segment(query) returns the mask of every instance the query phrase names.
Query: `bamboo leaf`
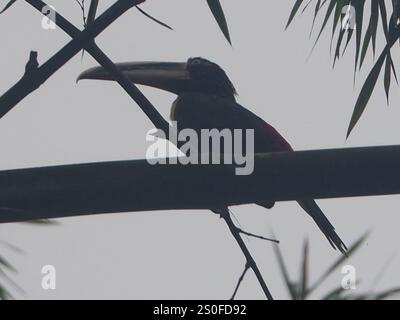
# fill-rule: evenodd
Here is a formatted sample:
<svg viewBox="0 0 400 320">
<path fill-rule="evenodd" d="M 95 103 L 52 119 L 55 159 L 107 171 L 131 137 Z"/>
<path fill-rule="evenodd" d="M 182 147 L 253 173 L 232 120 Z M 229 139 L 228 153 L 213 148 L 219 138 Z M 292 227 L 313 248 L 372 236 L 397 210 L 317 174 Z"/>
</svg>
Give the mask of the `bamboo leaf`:
<svg viewBox="0 0 400 320">
<path fill-rule="evenodd" d="M 319 287 L 328 276 L 347 259 L 356 252 L 361 245 L 365 240 L 368 237 L 369 233 L 367 232 L 361 237 L 353 244 L 350 246 L 347 252 L 346 256 L 343 256 L 336 260 L 326 271 L 315 283 L 309 290 L 309 294 Z"/>
<path fill-rule="evenodd" d="M 231 39 L 228 26 L 227 23 L 224 12 L 219 0 L 207 0 L 208 5 L 210 9 L 220 28 L 228 42 L 232 45 Z"/>
<path fill-rule="evenodd" d="M 342 286 L 340 286 L 331 291 L 321 298 L 321 300 L 341 300 L 341 297 L 343 293 L 345 290 Z"/>
<path fill-rule="evenodd" d="M 392 70 L 394 74 L 397 83 L 397 77 L 395 68 L 392 59 L 390 49 L 393 44 L 397 39 L 399 37 L 397 29 L 393 19 L 393 14 L 390 20 L 390 22 L 387 21 L 387 12 L 384 0 L 379 0 L 379 5 L 381 14 L 382 24 L 383 29 L 387 44 L 387 48 L 390 48 L 387 50 L 387 54 L 391 64 Z"/>
<path fill-rule="evenodd" d="M 395 295 L 399 295 L 400 293 L 400 288 L 394 288 L 375 295 L 374 298 L 374 300 L 383 300 L 391 297 Z"/>
<path fill-rule="evenodd" d="M 6 289 L 0 285 L 0 300 L 7 300 L 12 299 L 12 297 Z"/>
<path fill-rule="evenodd" d="M 389 104 L 389 94 L 391 82 L 391 60 L 389 55 L 387 55 L 386 60 L 384 76 L 384 87 L 387 100 L 387 104 Z"/>
<path fill-rule="evenodd" d="M 346 5 L 345 0 L 337 0 L 336 5 L 336 7 L 334 15 L 332 32 L 331 39 L 331 48 L 335 32 L 343 10 L 345 3 Z"/>
<path fill-rule="evenodd" d="M 336 5 L 336 0 L 330 0 L 330 3 L 326 12 L 325 17 L 318 35 L 316 39 L 313 47 L 312 50 L 314 50 L 322 34 L 325 29 L 331 15 Z"/>
<path fill-rule="evenodd" d="M 296 1 L 289 16 L 289 18 L 285 28 L 286 29 L 288 28 L 296 15 L 300 8 L 303 2 L 303 0 L 296 0 Z"/>
<path fill-rule="evenodd" d="M 363 45 L 361 52 L 360 63 L 360 70 L 361 68 L 363 63 L 370 44 L 372 41 L 373 49 L 373 53 L 375 54 L 376 35 L 379 16 L 379 11 L 378 2 L 374 1 L 371 1 L 371 14 L 369 23 L 368 28 L 365 35 Z"/>
<path fill-rule="evenodd" d="M 301 267 L 300 291 L 299 296 L 300 300 L 305 300 L 308 295 L 308 270 L 309 250 L 309 243 L 307 239 L 304 244 L 303 251 L 303 259 Z"/>
<path fill-rule="evenodd" d="M 0 15 L 1 14 L 11 7 L 16 1 L 17 0 L 10 0 L 3 9 L 4 10 L 0 11 Z"/>
<path fill-rule="evenodd" d="M 0 265 L 8 269 L 8 270 L 15 271 L 16 271 L 14 267 L 6 260 L 2 257 L 0 255 Z"/>
<path fill-rule="evenodd" d="M 349 124 L 347 133 L 346 138 L 348 138 L 354 128 L 360 119 L 369 101 L 376 84 L 383 65 L 385 61 L 386 55 L 386 50 L 384 50 L 372 69 L 367 78 L 362 88 L 355 105 L 351 119 Z"/>
<path fill-rule="evenodd" d="M 352 30 L 348 30 L 348 34 L 345 47 L 343 51 L 342 55 L 344 55 L 346 51 L 351 40 L 354 33 L 354 30 L 350 29 Z"/>
<path fill-rule="evenodd" d="M 354 1 L 353 5 L 355 6 L 356 14 L 356 45 L 355 62 L 354 75 L 355 77 L 360 56 L 361 45 L 362 35 L 363 22 L 364 16 L 364 12 L 365 0 L 357 0 L 359 1 Z"/>
<path fill-rule="evenodd" d="M 308 8 L 312 2 L 314 0 L 308 0 L 307 4 L 304 6 L 301 13 L 303 14 Z M 321 0 L 317 0 L 319 1 Z"/>
<path fill-rule="evenodd" d="M 312 32 L 314 28 L 316 19 L 320 10 L 326 2 L 328 0 L 324 0 L 324 1 L 321 5 L 321 0 L 318 0 L 315 7 L 314 12 L 314 14 L 311 27 L 310 34 L 310 38 L 312 33 Z"/>
<path fill-rule="evenodd" d="M 334 68 L 336 62 L 340 57 L 340 50 L 341 46 L 344 36 L 344 35 L 346 31 L 345 29 L 341 29 L 339 34 L 335 51 L 333 66 Z"/>
<path fill-rule="evenodd" d="M 275 251 L 280 269 L 285 282 L 287 288 L 292 300 L 296 300 L 297 298 L 297 291 L 295 288 L 295 286 L 290 279 L 286 266 L 284 262 L 282 254 L 278 246 L 273 246 Z"/>
<path fill-rule="evenodd" d="M 389 33 L 387 17 L 387 13 L 386 6 L 384 0 L 377 0 L 379 4 L 380 13 L 381 13 L 382 26 L 387 43 L 388 45 L 389 41 Z"/>
</svg>

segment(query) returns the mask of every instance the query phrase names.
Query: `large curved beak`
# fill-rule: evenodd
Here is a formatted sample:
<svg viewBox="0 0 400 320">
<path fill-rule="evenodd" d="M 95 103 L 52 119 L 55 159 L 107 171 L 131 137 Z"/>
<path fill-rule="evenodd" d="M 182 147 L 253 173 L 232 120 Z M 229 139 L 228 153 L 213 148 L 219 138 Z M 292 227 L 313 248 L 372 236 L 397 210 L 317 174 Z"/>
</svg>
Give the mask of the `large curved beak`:
<svg viewBox="0 0 400 320">
<path fill-rule="evenodd" d="M 115 66 L 133 83 L 152 87 L 168 91 L 177 94 L 185 90 L 189 85 L 191 78 L 187 68 L 187 63 L 157 62 L 130 62 L 126 63 L 119 63 Z M 85 79 L 104 80 L 115 81 L 115 78 L 102 67 L 96 67 L 87 70 L 80 74 L 77 81 Z"/>
</svg>

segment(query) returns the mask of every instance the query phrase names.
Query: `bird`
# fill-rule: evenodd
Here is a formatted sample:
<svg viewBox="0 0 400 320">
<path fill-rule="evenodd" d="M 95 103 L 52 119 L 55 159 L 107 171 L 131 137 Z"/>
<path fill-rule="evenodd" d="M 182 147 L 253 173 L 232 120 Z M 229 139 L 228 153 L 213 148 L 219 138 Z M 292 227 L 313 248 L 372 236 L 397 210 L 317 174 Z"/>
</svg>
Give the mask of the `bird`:
<svg viewBox="0 0 400 320">
<path fill-rule="evenodd" d="M 199 131 L 203 129 L 254 129 L 254 153 L 281 152 L 290 152 L 294 151 L 291 145 L 276 129 L 261 118 L 237 102 L 237 92 L 232 82 L 225 71 L 217 64 L 201 57 L 193 57 L 184 62 L 136 62 L 116 63 L 117 68 L 133 83 L 152 87 L 176 94 L 177 98 L 172 105 L 170 115 L 171 120 L 176 122 L 179 130 L 183 128 L 189 128 Z M 314 221 L 334 249 L 338 249 L 341 253 L 346 254 L 347 247 L 336 232 L 334 227 L 317 204 L 314 199 L 300 199 L 296 201 L 300 206 Z M 116 81 L 103 67 L 99 66 L 86 70 L 79 75 L 78 80 L 86 79 Z M 274 206 L 274 202 L 261 202 L 257 205 L 270 209 Z M 212 211 L 222 214 L 230 214 L 227 207 Z"/>
</svg>

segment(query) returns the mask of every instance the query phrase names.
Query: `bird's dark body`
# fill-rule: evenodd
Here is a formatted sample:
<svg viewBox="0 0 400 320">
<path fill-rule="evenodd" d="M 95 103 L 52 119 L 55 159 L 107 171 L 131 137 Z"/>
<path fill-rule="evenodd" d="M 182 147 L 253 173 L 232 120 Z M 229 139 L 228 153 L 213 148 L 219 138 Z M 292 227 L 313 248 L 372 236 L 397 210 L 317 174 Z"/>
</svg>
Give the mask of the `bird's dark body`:
<svg viewBox="0 0 400 320">
<path fill-rule="evenodd" d="M 173 114 L 171 114 L 171 120 L 177 121 L 178 130 L 189 128 L 196 130 L 207 129 L 215 129 L 219 130 L 228 129 L 232 130 L 237 129 L 245 130 L 246 129 L 254 129 L 254 150 L 256 153 L 269 152 L 281 152 L 293 150 L 288 142 L 270 125 L 250 111 L 234 101 L 222 98 L 210 94 L 206 95 L 198 93 L 184 93 L 179 96 L 175 103 Z"/>
<path fill-rule="evenodd" d="M 254 129 L 254 153 L 273 152 L 281 152 L 294 151 L 289 143 L 281 136 L 277 130 L 262 119 L 250 111 L 231 99 L 222 98 L 213 94 L 205 94 L 190 92 L 181 94 L 175 102 L 171 115 L 171 119 L 177 122 L 178 130 L 188 128 L 193 129 L 200 133 L 200 129 L 216 129 L 220 130 L 227 129 Z M 311 216 L 325 235 L 332 246 L 339 249 L 344 254 L 347 248 L 336 233 L 332 225 L 313 199 L 303 199 L 298 201 L 299 205 Z M 273 207 L 274 203 L 266 202 L 257 204 L 269 209 Z"/>
<path fill-rule="evenodd" d="M 216 129 L 220 130 L 227 129 L 254 129 L 254 153 L 293 151 L 292 147 L 274 128 L 252 112 L 237 103 L 235 97 L 236 91 L 232 83 L 222 68 L 214 63 L 202 58 L 191 58 L 185 63 L 129 63 L 117 64 L 118 68 L 127 75 L 132 82 L 165 90 L 175 93 L 178 97 L 171 110 L 171 119 L 177 121 L 178 131 L 185 128 L 193 129 L 200 133 L 201 129 Z M 310 215 L 327 238 L 331 245 L 344 253 L 347 248 L 335 231 L 334 228 L 313 199 L 299 199 L 297 203 Z M 88 70 L 82 74 L 79 79 L 90 79 L 115 80 L 104 68 L 99 67 Z M 272 207 L 274 203 L 260 203 L 258 204 L 268 208 Z M 221 208 L 220 212 L 228 212 L 227 208 Z"/>
</svg>

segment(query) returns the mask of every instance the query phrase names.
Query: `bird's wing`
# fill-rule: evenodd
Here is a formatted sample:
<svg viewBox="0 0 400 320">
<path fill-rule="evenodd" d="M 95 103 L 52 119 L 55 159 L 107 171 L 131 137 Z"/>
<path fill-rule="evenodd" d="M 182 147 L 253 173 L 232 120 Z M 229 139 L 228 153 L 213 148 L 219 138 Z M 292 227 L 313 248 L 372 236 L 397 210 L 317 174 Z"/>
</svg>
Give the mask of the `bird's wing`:
<svg viewBox="0 0 400 320">
<path fill-rule="evenodd" d="M 174 117 L 177 121 L 180 127 L 199 129 L 216 129 L 220 130 L 227 129 L 254 129 L 255 137 L 254 145 L 256 153 L 265 152 L 280 152 L 293 150 L 287 141 L 274 128 L 252 112 L 232 100 L 221 98 L 217 96 L 192 93 L 188 93 L 180 96 L 175 104 Z"/>
</svg>

